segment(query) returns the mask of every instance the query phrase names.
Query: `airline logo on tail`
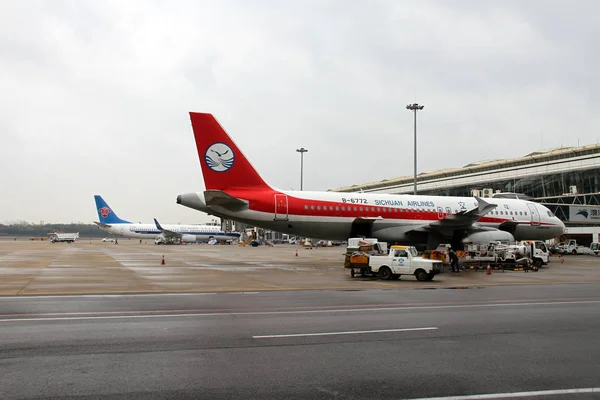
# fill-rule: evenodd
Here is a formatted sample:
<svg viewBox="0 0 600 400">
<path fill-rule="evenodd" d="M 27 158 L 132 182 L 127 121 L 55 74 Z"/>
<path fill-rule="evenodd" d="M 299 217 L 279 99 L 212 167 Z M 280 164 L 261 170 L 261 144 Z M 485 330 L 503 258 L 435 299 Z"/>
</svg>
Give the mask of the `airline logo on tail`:
<svg viewBox="0 0 600 400">
<path fill-rule="evenodd" d="M 205 156 L 205 161 L 208 167 L 212 170 L 216 172 L 224 172 L 230 169 L 233 165 L 235 160 L 235 156 L 231 147 L 226 144 L 221 142 L 213 143 L 206 151 Z"/>
<path fill-rule="evenodd" d="M 101 207 L 103 208 L 98 209 L 99 212 L 103 218 L 106 218 L 109 214 L 111 212 L 110 208 L 106 207 Z"/>
</svg>

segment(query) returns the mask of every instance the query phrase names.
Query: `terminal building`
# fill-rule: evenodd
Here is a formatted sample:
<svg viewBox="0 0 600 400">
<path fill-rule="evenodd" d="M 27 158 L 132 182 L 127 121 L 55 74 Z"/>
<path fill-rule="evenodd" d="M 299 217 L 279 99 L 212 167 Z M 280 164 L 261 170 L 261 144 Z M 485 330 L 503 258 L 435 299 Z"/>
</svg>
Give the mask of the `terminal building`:
<svg viewBox="0 0 600 400">
<path fill-rule="evenodd" d="M 501 197 L 523 198 L 541 203 L 547 207 L 564 222 L 567 228 L 566 237 L 577 239 L 579 244 L 588 245 L 592 242 L 600 242 L 600 144 L 577 147 L 566 147 L 531 153 L 520 158 L 476 162 L 468 164 L 463 167 L 425 172 L 417 175 L 417 193 L 421 195 L 452 196 L 478 196 L 486 198 Z M 404 176 L 333 189 L 329 191 L 344 192 L 362 192 L 404 194 L 413 194 L 413 176 Z"/>
</svg>

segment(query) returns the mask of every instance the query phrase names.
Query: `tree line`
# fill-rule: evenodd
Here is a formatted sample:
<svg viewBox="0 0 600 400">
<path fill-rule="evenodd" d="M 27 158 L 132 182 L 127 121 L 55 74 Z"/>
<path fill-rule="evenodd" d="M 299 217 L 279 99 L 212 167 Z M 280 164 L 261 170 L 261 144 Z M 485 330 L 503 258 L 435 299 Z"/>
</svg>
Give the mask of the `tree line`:
<svg viewBox="0 0 600 400">
<path fill-rule="evenodd" d="M 17 222 L 19 223 L 5 224 L 0 224 L 0 237 L 6 236 L 33 237 L 47 237 L 49 233 L 57 232 L 68 233 L 79 233 L 80 238 L 99 238 L 107 236 L 107 233 L 99 229 L 96 225 L 90 224 L 75 223 L 65 224 L 33 224 L 25 222 Z"/>
</svg>

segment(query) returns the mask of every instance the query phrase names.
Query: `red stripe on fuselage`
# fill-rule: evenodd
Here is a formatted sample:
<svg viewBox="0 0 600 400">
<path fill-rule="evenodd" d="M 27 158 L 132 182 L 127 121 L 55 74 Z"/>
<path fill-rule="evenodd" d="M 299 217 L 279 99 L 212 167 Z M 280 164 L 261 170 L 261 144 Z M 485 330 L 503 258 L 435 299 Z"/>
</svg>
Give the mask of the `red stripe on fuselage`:
<svg viewBox="0 0 600 400">
<path fill-rule="evenodd" d="M 253 211 L 275 214 L 276 210 L 275 195 L 278 194 L 287 197 L 287 214 L 299 216 L 356 218 L 366 217 L 371 218 L 381 217 L 387 220 L 435 221 L 443 219 L 451 214 L 443 213 L 430 209 L 415 209 L 396 207 L 387 207 L 347 203 L 312 199 L 299 198 L 274 190 L 240 190 L 232 189 L 224 192 L 232 196 L 249 201 L 249 209 Z M 507 221 L 516 222 L 520 224 L 531 224 L 531 220 L 517 220 L 485 216 L 479 219 L 477 222 L 491 224 L 500 224 Z M 554 226 L 554 224 L 541 222 L 538 225 L 545 225 Z M 277 214 L 282 214 L 280 209 Z"/>
</svg>

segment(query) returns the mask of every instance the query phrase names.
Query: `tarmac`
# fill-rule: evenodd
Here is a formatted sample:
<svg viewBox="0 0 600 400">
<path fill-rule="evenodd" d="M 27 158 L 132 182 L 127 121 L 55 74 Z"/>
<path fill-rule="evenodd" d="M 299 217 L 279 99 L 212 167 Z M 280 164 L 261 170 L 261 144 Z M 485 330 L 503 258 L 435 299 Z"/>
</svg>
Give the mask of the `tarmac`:
<svg viewBox="0 0 600 400">
<path fill-rule="evenodd" d="M 494 271 L 490 276 L 481 271 L 468 270 L 457 274 L 448 272 L 438 275 L 430 282 L 419 282 L 412 276 L 403 276 L 397 281 L 384 281 L 371 277 L 351 277 L 348 269 L 343 268 L 345 248 L 341 247 L 307 249 L 291 245 L 250 247 L 199 244 L 160 246 L 147 241 L 120 239 L 118 244 L 96 240 L 80 240 L 73 244 L 39 241 L 2 239 L 0 243 L 0 296 L 22 295 L 200 292 L 241 292 L 283 290 L 316 290 L 405 289 L 464 288 L 480 286 L 600 283 L 600 257 L 581 255 L 565 255 L 562 263 L 558 257 L 552 257 L 550 264 L 536 272 L 510 271 Z M 164 255 L 165 265 L 161 263 Z"/>
</svg>

